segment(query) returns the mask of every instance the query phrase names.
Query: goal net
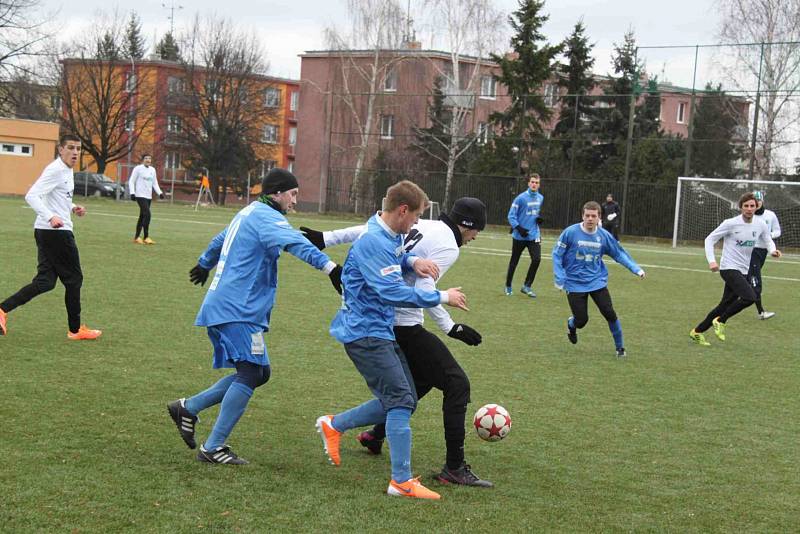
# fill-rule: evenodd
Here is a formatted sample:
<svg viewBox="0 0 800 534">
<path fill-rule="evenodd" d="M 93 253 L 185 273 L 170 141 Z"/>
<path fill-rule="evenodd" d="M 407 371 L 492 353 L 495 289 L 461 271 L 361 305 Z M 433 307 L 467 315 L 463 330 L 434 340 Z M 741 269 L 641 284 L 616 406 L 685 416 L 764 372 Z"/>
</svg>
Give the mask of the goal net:
<svg viewBox="0 0 800 534">
<path fill-rule="evenodd" d="M 761 191 L 764 195 L 764 206 L 776 213 L 783 234 L 775 240 L 779 249 L 786 249 L 796 253 L 800 247 L 800 182 L 789 182 L 679 177 L 677 186 L 673 238 L 673 247 L 683 244 L 700 242 L 725 219 L 739 214 L 738 201 L 741 195 L 749 191 Z"/>
</svg>

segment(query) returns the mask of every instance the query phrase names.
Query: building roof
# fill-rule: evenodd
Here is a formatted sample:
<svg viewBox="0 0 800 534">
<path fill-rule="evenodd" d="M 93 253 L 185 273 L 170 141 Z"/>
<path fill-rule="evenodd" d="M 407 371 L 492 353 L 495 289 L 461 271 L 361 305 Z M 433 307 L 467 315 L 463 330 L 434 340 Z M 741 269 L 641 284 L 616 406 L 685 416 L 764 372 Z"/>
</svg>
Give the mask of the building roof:
<svg viewBox="0 0 800 534">
<path fill-rule="evenodd" d="M 401 49 L 380 49 L 379 52 L 389 55 L 394 55 L 415 56 L 427 58 L 437 58 L 450 61 L 452 57 L 451 53 L 439 50 L 407 48 Z M 315 50 L 307 51 L 299 55 L 299 57 L 328 57 L 342 55 L 363 56 L 365 57 L 374 54 L 375 50 L 365 49 L 357 50 Z M 492 59 L 462 54 L 459 58 L 465 61 L 478 62 L 486 64 L 497 65 Z"/>
</svg>

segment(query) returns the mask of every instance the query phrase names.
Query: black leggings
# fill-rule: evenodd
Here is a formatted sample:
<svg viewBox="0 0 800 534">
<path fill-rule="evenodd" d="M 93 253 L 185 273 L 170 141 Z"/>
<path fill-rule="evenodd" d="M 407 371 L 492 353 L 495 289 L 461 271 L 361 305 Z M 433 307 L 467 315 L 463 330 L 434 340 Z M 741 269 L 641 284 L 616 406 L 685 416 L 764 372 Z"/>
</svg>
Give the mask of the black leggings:
<svg viewBox="0 0 800 534">
<path fill-rule="evenodd" d="M 610 294 L 607 287 L 590 292 L 569 292 L 567 295 L 568 302 L 573 316 L 574 324 L 577 329 L 583 328 L 588 322 L 588 297 L 590 296 L 607 322 L 611 323 L 617 320 L 617 316 L 613 306 Z"/>
<path fill-rule="evenodd" d="M 465 418 L 467 405 L 470 401 L 470 385 L 468 377 L 441 339 L 418 324 L 414 326 L 395 326 L 394 330 L 397 341 L 406 357 L 415 385 L 419 400 L 435 387 L 443 392 L 442 410 L 446 449 L 446 461 L 448 466 L 455 469 L 461 466 L 464 461 Z M 373 431 L 379 440 L 385 436 L 385 425 L 376 425 Z"/>
<path fill-rule="evenodd" d="M 753 288 L 756 296 L 756 300 L 755 303 L 760 314 L 764 311 L 761 300 L 763 285 L 761 271 L 767 258 L 767 249 L 761 248 L 754 248 L 752 253 L 748 276 L 748 281 Z"/>
<path fill-rule="evenodd" d="M 69 331 L 74 333 L 78 331 L 80 326 L 81 306 L 80 295 L 83 278 L 78 249 L 72 232 L 64 230 L 53 230 L 35 229 L 35 236 L 38 252 L 38 260 L 37 273 L 30 283 L 0 304 L 0 308 L 7 313 L 18 307 L 23 305 L 38 295 L 52 290 L 55 286 L 57 280 L 61 280 L 65 288 L 65 305 L 67 310 Z"/>
<path fill-rule="evenodd" d="M 506 287 L 511 287 L 514 274 L 521 256 L 523 250 L 527 248 L 531 259 L 531 263 L 526 275 L 525 282 L 525 287 L 530 287 L 533 283 L 539 267 L 541 259 L 541 244 L 535 241 L 531 241 L 512 239 L 512 253 L 508 268 L 506 283 Z"/>
<path fill-rule="evenodd" d="M 137 222 L 135 238 L 138 238 L 143 230 L 143 238 L 149 238 L 149 228 L 151 217 L 150 204 L 151 206 L 151 199 L 140 197 L 135 197 L 140 210 L 139 217 Z"/>
<path fill-rule="evenodd" d="M 702 322 L 696 326 L 695 331 L 701 333 L 707 330 L 711 327 L 713 319 L 719 317 L 719 322 L 724 323 L 730 318 L 754 303 L 757 297 L 755 292 L 745 276 L 737 270 L 732 269 L 720 270 L 720 275 L 725 282 L 722 298 L 717 306 L 711 310 Z"/>
</svg>

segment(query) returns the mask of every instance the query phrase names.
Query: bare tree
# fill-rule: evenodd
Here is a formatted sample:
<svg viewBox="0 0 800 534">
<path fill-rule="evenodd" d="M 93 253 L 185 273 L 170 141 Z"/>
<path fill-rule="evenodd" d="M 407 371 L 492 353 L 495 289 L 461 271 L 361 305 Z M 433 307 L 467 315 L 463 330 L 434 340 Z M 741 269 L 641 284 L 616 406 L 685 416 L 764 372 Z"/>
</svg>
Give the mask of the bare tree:
<svg viewBox="0 0 800 534">
<path fill-rule="evenodd" d="M 338 55 L 340 87 L 334 89 L 334 97 L 344 105 L 356 129 L 357 139 L 355 159 L 351 198 L 357 214 L 362 208 L 370 209 L 374 186 L 374 174 L 370 174 L 364 184 L 363 168 L 375 137 L 377 104 L 381 91 L 392 71 L 404 56 L 400 49 L 406 37 L 405 32 L 407 21 L 406 15 L 396 0 L 348 0 L 348 15 L 351 28 L 349 32 L 343 33 L 331 27 L 326 30 L 326 38 L 329 48 Z"/>
<path fill-rule="evenodd" d="M 441 161 L 446 167 L 446 183 L 443 209 L 449 208 L 453 189 L 453 179 L 457 161 L 469 150 L 479 136 L 468 124 L 468 120 L 474 116 L 476 101 L 481 92 L 481 83 L 484 76 L 492 77 L 491 71 L 487 67 L 493 63 L 486 59 L 489 53 L 497 52 L 499 45 L 498 38 L 502 33 L 503 20 L 501 13 L 493 8 L 489 0 L 430 0 L 426 3 L 425 10 L 431 18 L 431 28 L 443 31 L 450 61 L 440 62 L 432 59 L 431 63 L 443 85 L 445 97 L 443 103 L 448 112 L 440 116 L 448 123 L 441 126 L 446 135 L 419 136 L 422 130 L 417 129 L 417 139 L 423 142 L 413 144 L 422 149 L 432 157 Z M 439 145 L 442 150 L 427 148 Z M 429 119 L 435 121 L 435 115 Z"/>
<path fill-rule="evenodd" d="M 753 101 L 758 103 L 754 116 L 758 126 L 756 134 L 755 171 L 759 176 L 766 176 L 777 170 L 780 150 L 789 143 L 789 137 L 796 137 L 795 127 L 800 115 L 800 107 L 797 102 L 800 92 L 800 0 L 717 0 L 722 17 L 719 35 L 721 42 L 734 47 L 735 59 L 733 63 L 725 62 L 724 66 L 731 81 Z M 755 87 L 748 81 L 756 79 Z"/>
<path fill-rule="evenodd" d="M 233 185 L 255 167 L 259 160 L 273 159 L 280 146 L 277 116 L 279 92 L 265 75 L 268 69 L 264 47 L 254 33 L 240 30 L 229 19 L 213 17 L 202 19 L 196 17 L 182 48 L 182 66 L 185 73 L 185 100 L 188 104 L 178 138 L 190 149 L 189 163 L 194 169 L 206 168 L 210 174 L 212 188 L 223 204 L 228 185 Z"/>
</svg>

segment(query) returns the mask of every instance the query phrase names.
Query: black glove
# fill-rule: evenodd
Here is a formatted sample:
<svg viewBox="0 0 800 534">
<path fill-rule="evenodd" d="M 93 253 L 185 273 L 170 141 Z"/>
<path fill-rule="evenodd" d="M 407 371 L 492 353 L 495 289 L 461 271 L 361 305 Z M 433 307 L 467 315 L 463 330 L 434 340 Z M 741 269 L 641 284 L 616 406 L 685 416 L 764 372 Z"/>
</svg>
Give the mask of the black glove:
<svg viewBox="0 0 800 534">
<path fill-rule="evenodd" d="M 329 273 L 329 277 L 333 286 L 340 295 L 342 294 L 342 284 L 341 280 L 342 270 L 342 266 L 337 264 L 333 270 Z"/>
<path fill-rule="evenodd" d="M 536 223 L 537 225 L 541 225 L 544 221 L 545 220 L 541 217 L 537 217 L 536 219 Z"/>
<path fill-rule="evenodd" d="M 159 197 L 161 200 L 165 199 L 165 196 L 162 192 L 160 195 L 159 193 Z"/>
<path fill-rule="evenodd" d="M 457 339 L 468 345 L 473 346 L 479 345 L 482 341 L 482 337 L 479 332 L 464 324 L 455 324 L 448 333 L 447 335 L 452 338 Z"/>
<path fill-rule="evenodd" d="M 210 271 L 204 268 L 199 264 L 198 264 L 190 270 L 189 273 L 190 274 L 189 278 L 192 283 L 196 285 L 204 285 L 207 280 L 209 276 Z"/>
<path fill-rule="evenodd" d="M 130 200 L 132 201 L 136 201 L 136 198 L 134 194 L 130 194 Z"/>
<path fill-rule="evenodd" d="M 515 227 L 515 228 L 522 238 L 527 237 L 529 232 L 524 228 L 520 226 Z"/>
<path fill-rule="evenodd" d="M 301 226 L 299 229 L 304 236 L 315 246 L 320 250 L 322 250 L 326 248 L 323 235 L 323 232 L 317 231 L 304 226 Z"/>
</svg>

